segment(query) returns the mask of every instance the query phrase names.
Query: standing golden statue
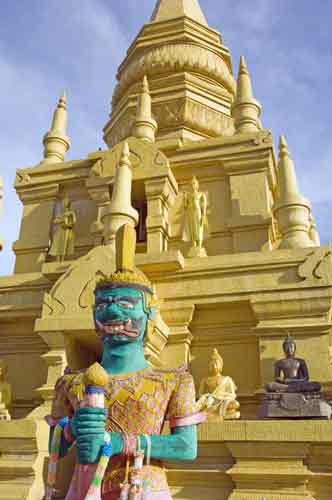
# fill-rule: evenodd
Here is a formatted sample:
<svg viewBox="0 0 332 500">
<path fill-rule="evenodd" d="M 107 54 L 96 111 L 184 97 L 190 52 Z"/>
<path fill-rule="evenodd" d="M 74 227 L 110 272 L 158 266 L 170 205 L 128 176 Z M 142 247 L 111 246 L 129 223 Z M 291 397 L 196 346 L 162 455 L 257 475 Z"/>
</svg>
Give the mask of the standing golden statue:
<svg viewBox="0 0 332 500">
<path fill-rule="evenodd" d="M 11 385 L 5 380 L 7 372 L 7 367 L 4 361 L 0 360 L 0 420 L 10 420 L 11 418 L 9 412 L 12 400 L 12 394 Z"/>
<path fill-rule="evenodd" d="M 192 242 L 192 246 L 188 254 L 189 257 L 203 257 L 207 256 L 206 251 L 203 246 L 205 231 L 206 233 L 208 227 L 207 210 L 207 198 L 206 193 L 200 191 L 198 180 L 194 176 L 191 183 L 192 191 L 184 193 L 184 203 L 186 223 L 185 226 L 185 239 L 186 239 Z"/>
<path fill-rule="evenodd" d="M 210 375 L 202 380 L 199 389 L 199 399 L 197 402 L 197 407 L 198 411 L 207 411 L 210 420 L 216 419 L 240 419 L 240 414 L 239 410 L 240 405 L 236 398 L 236 392 L 237 388 L 233 380 L 230 376 L 226 376 L 222 375 L 223 363 L 223 359 L 220 355 L 217 349 L 214 349 L 209 360 L 209 369 Z"/>
<path fill-rule="evenodd" d="M 52 243 L 49 251 L 49 255 L 56 258 L 56 261 L 63 262 L 67 256 L 70 256 L 74 254 L 74 241 L 75 237 L 74 232 L 74 227 L 76 223 L 76 216 L 75 212 L 71 208 L 71 204 L 69 199 L 66 196 L 63 201 L 63 214 L 57 217 L 53 221 L 54 224 L 59 225 L 54 235 Z"/>
</svg>

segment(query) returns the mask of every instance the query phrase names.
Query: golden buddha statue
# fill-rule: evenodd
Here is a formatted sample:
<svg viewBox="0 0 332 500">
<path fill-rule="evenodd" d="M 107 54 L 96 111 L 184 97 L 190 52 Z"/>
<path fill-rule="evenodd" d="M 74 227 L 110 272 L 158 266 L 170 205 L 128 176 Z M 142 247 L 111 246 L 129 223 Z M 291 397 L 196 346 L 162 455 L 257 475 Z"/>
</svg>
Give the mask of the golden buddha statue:
<svg viewBox="0 0 332 500">
<path fill-rule="evenodd" d="M 9 408 L 10 408 L 12 400 L 12 393 L 11 386 L 5 379 L 7 372 L 7 367 L 4 361 L 0 361 L 0 420 L 10 420 Z"/>
<path fill-rule="evenodd" d="M 210 375 L 202 380 L 199 389 L 199 399 L 197 402 L 197 409 L 200 411 L 207 411 L 209 420 L 216 418 L 221 419 L 240 419 L 240 405 L 236 398 L 236 392 L 237 388 L 232 378 L 231 377 L 222 375 L 223 363 L 223 359 L 220 355 L 217 349 L 214 349 L 210 358 L 209 365 L 209 369 Z"/>
<path fill-rule="evenodd" d="M 54 219 L 53 223 L 58 226 L 58 227 L 54 235 L 52 243 L 49 251 L 49 255 L 56 258 L 57 261 L 62 262 L 65 260 L 65 257 L 70 256 L 74 254 L 74 227 L 76 223 L 76 216 L 74 211 L 70 207 L 70 200 L 66 197 L 63 201 L 63 213 L 59 216 Z"/>
</svg>

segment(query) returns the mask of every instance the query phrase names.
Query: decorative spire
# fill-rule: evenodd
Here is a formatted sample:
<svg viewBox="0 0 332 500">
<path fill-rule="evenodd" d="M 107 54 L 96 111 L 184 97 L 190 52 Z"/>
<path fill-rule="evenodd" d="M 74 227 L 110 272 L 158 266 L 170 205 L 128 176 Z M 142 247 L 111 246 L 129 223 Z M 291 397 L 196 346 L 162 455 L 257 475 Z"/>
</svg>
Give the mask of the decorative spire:
<svg viewBox="0 0 332 500">
<path fill-rule="evenodd" d="M 279 248 L 295 248 L 310 247 L 314 245 L 309 235 L 311 210 L 309 201 L 300 194 L 297 182 L 294 164 L 290 156 L 287 143 L 285 137 L 281 135 L 279 145 L 279 162 L 278 171 L 279 197 L 277 202 L 273 208 L 274 214 L 278 222 L 279 229 L 282 237 Z"/>
<path fill-rule="evenodd" d="M 244 56 L 241 56 L 237 84 L 237 91 L 235 100 L 232 108 L 232 112 L 235 122 L 236 133 L 240 133 L 255 132 L 261 129 L 260 117 L 261 111 L 261 105 L 253 96 L 252 86 L 250 76 Z"/>
<path fill-rule="evenodd" d="M 158 1 L 154 10 L 151 18 L 151 22 L 159 22 L 163 21 L 177 18 L 182 17 L 188 17 L 196 21 L 201 24 L 208 26 L 207 21 L 203 13 L 198 0 L 158 0 Z"/>
<path fill-rule="evenodd" d="M 132 206 L 131 202 L 132 180 L 132 172 L 130 158 L 130 150 L 127 142 L 125 141 L 122 148 L 120 160 L 115 173 L 112 196 L 110 203 L 105 209 L 101 217 L 104 228 L 104 237 L 105 243 L 109 243 L 114 242 L 118 229 L 123 225 L 128 223 L 135 227 L 138 222 L 138 213 Z"/>
<path fill-rule="evenodd" d="M 147 142 L 155 143 L 155 135 L 158 127 L 156 122 L 152 116 L 152 112 L 151 99 L 149 89 L 148 80 L 146 76 L 144 76 L 143 81 L 143 88 L 141 93 L 138 97 L 137 106 L 136 119 L 133 134 L 134 136 Z"/>
<path fill-rule="evenodd" d="M 43 140 L 44 148 L 44 159 L 41 163 L 55 163 L 64 161 L 65 154 L 68 150 L 70 146 L 70 140 L 67 134 L 67 119 L 66 96 L 64 92 L 59 101 L 57 107 L 54 113 L 51 128 L 45 135 Z"/>
<path fill-rule="evenodd" d="M 295 199 L 297 200 L 300 195 L 295 171 L 294 163 L 291 158 L 286 140 L 283 134 L 282 136 L 281 134 L 279 142 L 279 185 L 280 199 L 284 201 L 291 201 Z"/>
<path fill-rule="evenodd" d="M 314 245 L 315 246 L 319 246 L 321 245 L 320 238 L 317 228 L 312 212 L 310 212 L 309 221 L 310 226 L 309 227 L 309 236 Z"/>
</svg>

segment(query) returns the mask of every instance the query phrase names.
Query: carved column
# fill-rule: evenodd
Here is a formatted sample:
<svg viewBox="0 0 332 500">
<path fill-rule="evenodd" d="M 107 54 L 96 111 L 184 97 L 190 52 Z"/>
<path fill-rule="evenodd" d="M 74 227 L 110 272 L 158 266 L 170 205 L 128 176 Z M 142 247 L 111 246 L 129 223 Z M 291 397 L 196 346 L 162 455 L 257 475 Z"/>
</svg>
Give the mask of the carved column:
<svg viewBox="0 0 332 500">
<path fill-rule="evenodd" d="M 103 224 L 101 219 L 103 212 L 105 208 L 110 202 L 110 183 L 103 178 L 98 177 L 94 177 L 89 179 L 87 183 L 87 187 L 89 194 L 90 198 L 96 203 L 97 209 L 97 216 L 96 220 L 92 223 L 90 227 L 90 231 L 93 235 L 94 243 L 97 246 L 103 244 Z"/>
<path fill-rule="evenodd" d="M 234 466 L 227 471 L 235 485 L 235 486 L 228 500 L 257 500 L 265 498 L 271 500 L 278 500 L 283 497 L 292 500 L 311 499 L 308 489 L 308 481 L 312 474 L 304 463 L 309 451 L 309 443 L 287 442 L 271 442 L 268 438 L 268 433 L 264 436 L 262 432 L 261 440 L 245 440 L 241 442 L 227 442 L 227 447 L 235 460 Z M 271 436 L 274 433 L 271 428 Z"/>
<path fill-rule="evenodd" d="M 145 181 L 145 190 L 147 202 L 147 217 L 146 221 L 147 237 L 147 253 L 160 253 L 168 250 L 168 241 L 170 237 L 169 218 L 169 209 L 176 197 L 175 185 L 171 181 L 170 177 L 164 177 L 160 178 L 156 178 Z"/>
<path fill-rule="evenodd" d="M 67 359 L 65 347 L 65 341 L 63 332 L 39 332 L 39 334 L 45 341 L 49 347 L 49 351 L 41 356 L 47 365 L 47 379 L 45 384 L 37 389 L 36 392 L 41 396 L 44 401 L 41 407 L 37 408 L 38 412 L 44 414 L 49 413 L 51 406 L 55 384 L 58 378 L 62 376 L 67 365 Z"/>
<path fill-rule="evenodd" d="M 15 273 L 30 272 L 40 271 L 43 263 L 45 261 L 49 246 L 50 230 L 53 217 L 54 207 L 59 191 L 59 184 L 55 183 L 39 186 L 33 185 L 29 176 L 24 170 L 19 170 L 16 175 L 15 188 L 20 199 L 23 205 L 23 212 L 19 238 L 13 245 L 13 249 L 16 255 L 15 269 Z M 34 213 L 34 218 L 31 217 L 31 213 Z"/>
<path fill-rule="evenodd" d="M 193 337 L 189 327 L 193 317 L 195 306 L 193 305 L 185 305 L 178 303 L 180 304 L 170 304 L 162 309 L 162 315 L 164 320 L 170 329 L 171 333 L 168 339 L 167 347 L 162 354 L 163 359 L 168 366 L 177 367 L 183 364 L 190 364 L 190 348 Z"/>
</svg>

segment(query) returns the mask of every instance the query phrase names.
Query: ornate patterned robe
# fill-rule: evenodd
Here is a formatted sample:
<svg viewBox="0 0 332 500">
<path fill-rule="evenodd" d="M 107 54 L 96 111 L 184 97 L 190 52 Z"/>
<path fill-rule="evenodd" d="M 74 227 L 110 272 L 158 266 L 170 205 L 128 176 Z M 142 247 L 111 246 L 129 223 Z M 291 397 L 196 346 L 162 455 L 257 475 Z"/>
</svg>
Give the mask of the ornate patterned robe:
<svg viewBox="0 0 332 500">
<path fill-rule="evenodd" d="M 195 389 L 193 379 L 189 372 L 182 368 L 175 370 L 163 370 L 152 368 L 147 368 L 136 372 L 116 375 L 110 375 L 109 382 L 105 395 L 105 404 L 108 409 L 108 414 L 106 424 L 106 430 L 112 432 L 123 432 L 136 435 L 144 434 L 155 435 L 161 435 L 166 419 L 171 427 L 191 425 L 199 422 L 195 402 Z M 71 417 L 79 407 L 83 397 L 84 386 L 82 381 L 83 374 L 69 374 L 60 378 L 56 386 L 51 416 L 55 421 L 65 416 Z M 120 455 L 111 457 L 102 486 L 102 499 L 119 499 L 120 485 L 125 477 L 125 458 Z M 157 460 L 151 460 L 151 464 L 143 468 L 143 478 L 149 481 L 152 492 L 151 498 L 170 499 L 165 471 L 161 462 Z M 77 465 L 66 500 L 76 500 L 79 496 L 79 470 L 86 467 L 86 480 L 90 480 L 95 470 L 95 465 L 81 466 Z"/>
</svg>

